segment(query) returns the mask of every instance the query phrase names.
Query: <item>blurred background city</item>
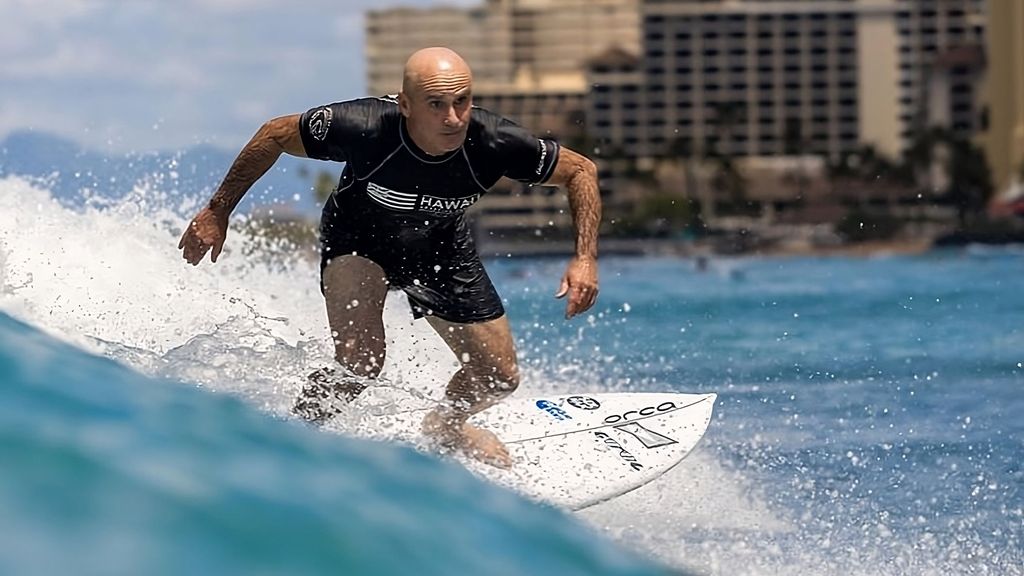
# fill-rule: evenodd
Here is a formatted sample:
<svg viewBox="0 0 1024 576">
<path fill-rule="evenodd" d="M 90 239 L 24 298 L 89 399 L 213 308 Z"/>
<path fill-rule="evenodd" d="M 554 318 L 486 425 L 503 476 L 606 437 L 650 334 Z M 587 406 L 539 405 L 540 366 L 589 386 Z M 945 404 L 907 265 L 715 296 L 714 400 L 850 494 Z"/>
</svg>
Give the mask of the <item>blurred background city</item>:
<svg viewBox="0 0 1024 576">
<path fill-rule="evenodd" d="M 765 0 L 492 0 L 469 8 L 387 9 L 367 13 L 366 50 L 370 93 L 397 92 L 404 58 L 417 47 L 439 44 L 451 46 L 469 59 L 476 73 L 475 102 L 588 154 L 600 162 L 606 208 L 605 245 L 628 250 L 677 249 L 679 237 L 714 251 L 829 249 L 876 240 L 914 250 L 939 242 L 1000 241 L 1022 238 L 1013 216 L 1024 170 L 1024 3 L 995 0 L 838 0 L 807 2 Z M 476 212 L 478 231 L 483 239 L 566 239 L 572 229 L 564 197 L 547 188 L 508 184 L 484 199 Z M 615 238 L 667 238 L 664 243 L 616 244 Z"/>
<path fill-rule="evenodd" d="M 190 2 L 211 24 L 182 36 L 183 16 L 152 5 L 125 7 L 100 2 L 89 7 L 48 0 L 54 9 L 17 2 L 7 6 L 9 57 L 0 76 L 27 104 L 12 97 L 0 119 L 0 173 L 41 176 L 70 198 L 121 183 L 162 179 L 161 186 L 204 198 L 216 186 L 238 149 L 262 121 L 331 101 L 399 91 L 403 62 L 416 48 L 447 45 L 464 55 L 475 71 L 475 102 L 580 151 L 598 162 L 605 207 L 603 253 L 809 253 L 889 250 L 916 252 L 938 245 L 1022 241 L 1024 164 L 1024 3 L 1006 0 L 523 0 L 357 2 L 340 13 L 321 1 L 285 14 L 261 3 L 244 7 L 230 1 Z M 569 252 L 573 230 L 565 195 L 552 188 L 504 181 L 471 210 L 472 225 L 485 254 Z M 336 184 L 341 167 L 283 159 L 242 205 L 251 225 L 314 246 L 317 207 Z M 152 36 L 155 48 L 128 49 L 130 34 Z M 95 86 L 72 83 L 75 74 L 99 76 Z M 215 29 L 232 41 L 206 48 Z M 28 34 L 46 47 L 28 55 Z M 61 12 L 57 24 L 49 24 L 42 12 Z M 100 36 L 123 44 L 102 47 Z M 138 62 L 118 63 L 138 51 Z"/>
</svg>

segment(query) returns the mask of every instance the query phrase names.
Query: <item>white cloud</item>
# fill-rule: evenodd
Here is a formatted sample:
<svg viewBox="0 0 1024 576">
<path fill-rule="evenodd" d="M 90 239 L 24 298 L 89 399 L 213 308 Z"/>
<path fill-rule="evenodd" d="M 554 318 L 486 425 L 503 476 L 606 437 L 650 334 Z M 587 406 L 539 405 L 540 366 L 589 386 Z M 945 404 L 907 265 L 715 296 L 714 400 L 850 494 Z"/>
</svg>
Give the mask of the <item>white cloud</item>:
<svg viewBox="0 0 1024 576">
<path fill-rule="evenodd" d="M 168 148 L 215 139 L 234 145 L 247 139 L 262 121 L 279 114 L 301 111 L 324 102 L 360 96 L 365 92 L 362 27 L 364 10 L 400 5 L 479 4 L 475 1 L 387 0 L 309 0 L 299 8 L 274 0 L 0 0 L 0 86 L 4 86 L 0 118 L 0 139 L 11 130 L 27 127 L 56 132 L 89 145 L 108 146 L 108 141 L 127 149 Z"/>
</svg>

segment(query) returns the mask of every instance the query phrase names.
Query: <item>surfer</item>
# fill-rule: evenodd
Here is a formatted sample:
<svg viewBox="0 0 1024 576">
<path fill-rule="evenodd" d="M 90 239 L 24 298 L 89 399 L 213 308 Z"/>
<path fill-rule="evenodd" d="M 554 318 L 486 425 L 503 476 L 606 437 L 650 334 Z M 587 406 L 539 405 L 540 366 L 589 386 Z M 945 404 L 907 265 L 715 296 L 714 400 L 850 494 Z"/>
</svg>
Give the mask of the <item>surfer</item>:
<svg viewBox="0 0 1024 576">
<path fill-rule="evenodd" d="M 589 159 L 548 139 L 539 139 L 506 118 L 472 106 L 472 73 L 467 63 L 452 50 L 436 47 L 416 51 L 406 63 L 401 93 L 396 97 L 364 98 L 332 104 L 267 121 L 241 151 L 214 195 L 185 230 L 179 244 L 184 259 L 195 266 L 209 253 L 215 263 L 225 242 L 229 216 L 250 187 L 274 164 L 281 153 L 346 163 L 339 184 L 324 206 L 320 225 L 321 286 L 340 371 L 326 367 L 311 374 L 295 405 L 294 412 L 308 421 L 322 422 L 338 413 L 337 404 L 352 400 L 382 369 L 386 352 L 382 311 L 387 289 L 403 289 L 416 317 L 424 317 L 451 349 L 461 365 L 448 384 L 444 402 L 424 418 L 423 433 L 445 447 L 462 450 L 480 460 L 502 468 L 512 465 L 507 449 L 492 432 L 467 424 L 468 417 L 494 404 L 518 388 L 519 374 L 513 340 L 503 305 L 480 260 L 464 216 L 464 211 L 503 176 L 533 184 L 564 185 L 576 231 L 575 255 L 569 262 L 555 297 L 567 297 L 566 319 L 590 309 L 598 294 L 597 237 L 601 208 L 596 169 Z"/>
</svg>

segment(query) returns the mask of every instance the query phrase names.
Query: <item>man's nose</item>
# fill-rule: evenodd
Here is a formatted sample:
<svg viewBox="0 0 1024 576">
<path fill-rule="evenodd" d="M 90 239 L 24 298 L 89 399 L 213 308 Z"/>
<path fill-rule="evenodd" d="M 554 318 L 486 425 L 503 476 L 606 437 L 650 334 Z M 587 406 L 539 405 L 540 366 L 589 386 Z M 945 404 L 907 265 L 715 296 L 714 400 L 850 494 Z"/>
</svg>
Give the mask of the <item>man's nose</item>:
<svg viewBox="0 0 1024 576">
<path fill-rule="evenodd" d="M 446 124 L 454 125 L 458 124 L 459 120 L 458 111 L 457 113 L 456 107 L 453 105 L 448 107 L 445 120 Z"/>
</svg>

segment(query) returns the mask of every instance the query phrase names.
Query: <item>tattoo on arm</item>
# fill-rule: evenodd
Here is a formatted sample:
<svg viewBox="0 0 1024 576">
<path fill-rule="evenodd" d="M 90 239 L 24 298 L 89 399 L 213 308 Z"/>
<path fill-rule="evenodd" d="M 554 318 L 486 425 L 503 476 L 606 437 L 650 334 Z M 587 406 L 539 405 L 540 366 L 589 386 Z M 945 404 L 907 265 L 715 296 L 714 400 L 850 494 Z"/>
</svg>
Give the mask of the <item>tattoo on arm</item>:
<svg viewBox="0 0 1024 576">
<path fill-rule="evenodd" d="M 597 258 L 597 249 L 598 229 L 600 224 L 602 207 L 598 185 L 597 171 L 594 163 L 585 157 L 563 146 L 554 174 L 551 179 L 552 183 L 565 185 L 576 232 L 576 256 Z"/>
<path fill-rule="evenodd" d="M 282 152 L 298 156 L 306 156 L 299 132 L 299 115 L 291 115 L 273 119 L 265 123 L 241 151 L 233 163 L 218 189 L 209 202 L 209 207 L 215 211 L 230 214 L 255 182 L 272 167 Z"/>
</svg>

